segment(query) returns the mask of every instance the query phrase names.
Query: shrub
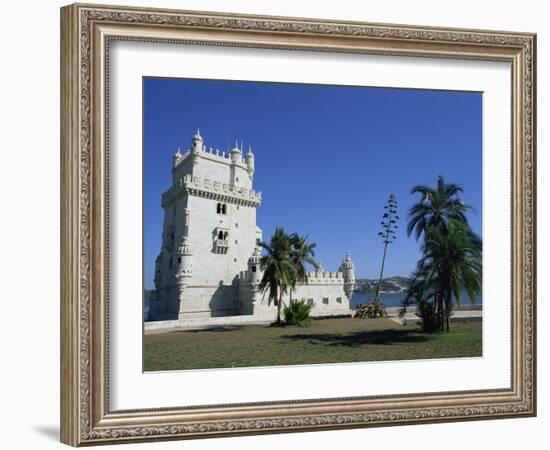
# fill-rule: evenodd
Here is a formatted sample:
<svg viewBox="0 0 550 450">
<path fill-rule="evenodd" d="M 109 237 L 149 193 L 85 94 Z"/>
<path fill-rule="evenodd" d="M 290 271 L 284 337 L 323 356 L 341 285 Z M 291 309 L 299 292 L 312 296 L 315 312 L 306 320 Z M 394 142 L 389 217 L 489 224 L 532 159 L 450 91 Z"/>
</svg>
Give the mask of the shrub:
<svg viewBox="0 0 550 450">
<path fill-rule="evenodd" d="M 380 302 L 372 302 L 367 304 L 359 304 L 356 309 L 355 317 L 360 318 L 369 318 L 373 319 L 379 317 L 388 317 L 384 305 Z"/>
<path fill-rule="evenodd" d="M 294 325 L 302 327 L 308 327 L 311 321 L 310 313 L 313 306 L 306 303 L 305 299 L 299 300 L 301 301 L 292 300 L 289 305 L 285 305 L 284 310 L 284 317 L 286 325 Z"/>
</svg>

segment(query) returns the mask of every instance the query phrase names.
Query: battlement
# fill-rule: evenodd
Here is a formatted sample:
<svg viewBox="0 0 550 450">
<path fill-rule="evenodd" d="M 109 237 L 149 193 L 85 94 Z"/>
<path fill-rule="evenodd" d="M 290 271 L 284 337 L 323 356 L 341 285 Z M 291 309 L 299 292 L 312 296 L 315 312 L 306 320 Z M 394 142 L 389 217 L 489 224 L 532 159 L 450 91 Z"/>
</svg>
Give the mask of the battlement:
<svg viewBox="0 0 550 450">
<path fill-rule="evenodd" d="M 239 186 L 230 185 L 230 184 L 212 180 L 206 177 L 194 176 L 187 174 L 179 180 L 162 195 L 162 203 L 163 207 L 171 202 L 175 198 L 183 192 L 187 192 L 191 195 L 195 195 L 214 199 L 226 202 L 239 204 L 256 207 L 260 205 L 262 198 L 262 194 L 251 189 Z"/>
<path fill-rule="evenodd" d="M 298 283 L 298 285 L 304 285 L 327 284 L 344 284 L 345 281 L 343 272 L 338 271 L 334 272 L 320 271 L 312 271 L 307 273 L 307 283 Z M 241 271 L 239 275 L 240 275 L 240 280 L 245 281 L 250 280 L 248 275 L 252 272 L 246 271 Z"/>
<path fill-rule="evenodd" d="M 246 169 L 248 167 L 246 163 L 237 164 L 231 160 L 230 152 L 222 151 L 209 147 L 203 146 L 198 153 L 193 153 L 191 149 L 187 149 L 184 153 L 180 153 L 179 150 L 174 154 L 174 158 L 173 171 L 177 169 L 180 166 L 193 155 L 194 155 L 214 161 L 230 165 L 234 164 Z"/>
<path fill-rule="evenodd" d="M 207 149 L 205 146 L 199 151 L 198 156 L 205 157 L 211 160 L 217 161 L 228 164 L 231 164 L 231 156 L 229 152 L 221 151 L 217 148 L 215 149 L 211 147 Z M 188 159 L 192 155 L 191 149 L 187 149 L 184 153 L 177 153 L 173 156 L 175 157 L 173 170 L 176 169 Z M 247 166 L 242 164 L 243 168 Z"/>
<path fill-rule="evenodd" d="M 326 283 L 344 283 L 344 276 L 343 272 L 338 271 L 334 272 L 324 271 L 311 271 L 307 273 L 307 284 Z"/>
</svg>

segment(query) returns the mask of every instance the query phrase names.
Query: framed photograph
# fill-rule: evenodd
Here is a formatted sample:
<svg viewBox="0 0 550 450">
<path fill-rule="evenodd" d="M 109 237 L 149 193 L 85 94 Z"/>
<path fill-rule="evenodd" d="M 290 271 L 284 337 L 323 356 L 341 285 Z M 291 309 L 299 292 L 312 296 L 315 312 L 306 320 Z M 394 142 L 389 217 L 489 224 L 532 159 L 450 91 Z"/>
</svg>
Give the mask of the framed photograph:
<svg viewBox="0 0 550 450">
<path fill-rule="evenodd" d="M 534 416 L 536 412 L 536 276 L 535 145 L 536 36 L 531 33 L 459 29 L 74 4 L 61 9 L 61 328 L 61 441 L 69 445 L 84 445 Z"/>
</svg>

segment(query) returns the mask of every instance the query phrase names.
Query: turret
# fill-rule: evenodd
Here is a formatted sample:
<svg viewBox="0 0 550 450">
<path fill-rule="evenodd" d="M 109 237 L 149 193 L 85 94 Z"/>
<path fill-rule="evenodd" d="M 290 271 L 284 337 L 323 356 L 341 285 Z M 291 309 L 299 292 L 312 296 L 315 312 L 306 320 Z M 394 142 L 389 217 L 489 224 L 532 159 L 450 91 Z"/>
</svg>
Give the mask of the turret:
<svg viewBox="0 0 550 450">
<path fill-rule="evenodd" d="M 253 287 L 258 284 L 260 280 L 260 255 L 259 248 L 255 246 L 255 249 L 253 253 L 250 257 L 248 261 L 248 271 L 250 274 L 250 282 Z"/>
<path fill-rule="evenodd" d="M 172 156 L 173 168 L 174 168 L 179 164 L 182 158 L 182 156 L 179 146 L 177 150 Z"/>
<path fill-rule="evenodd" d="M 186 236 L 184 236 L 179 247 L 177 251 L 177 258 L 178 266 L 176 276 L 179 294 L 181 295 L 184 289 L 187 285 L 189 280 L 192 276 L 192 254 L 190 245 Z"/>
<path fill-rule="evenodd" d="M 200 130 L 198 128 L 197 131 L 194 136 L 193 134 L 192 141 L 191 152 L 194 153 L 198 153 L 203 150 L 203 139 L 200 134 Z"/>
<path fill-rule="evenodd" d="M 355 272 L 354 265 L 351 259 L 350 253 L 348 252 L 342 262 L 340 267 L 340 271 L 343 272 L 344 282 L 344 290 L 347 297 L 349 299 L 351 298 L 353 291 L 355 287 Z"/>
<path fill-rule="evenodd" d="M 235 146 L 232 150 L 231 148 L 230 154 L 231 162 L 234 164 L 241 164 L 242 162 L 242 153 L 238 146 L 238 142 L 235 142 Z"/>
<path fill-rule="evenodd" d="M 246 155 L 246 160 L 247 170 L 251 179 L 252 179 L 254 172 L 254 155 L 250 146 L 249 147 L 248 151 Z"/>
<path fill-rule="evenodd" d="M 325 272 L 325 270 L 322 264 L 322 262 L 319 262 L 315 268 L 315 272 L 318 274 L 321 274 Z"/>
</svg>

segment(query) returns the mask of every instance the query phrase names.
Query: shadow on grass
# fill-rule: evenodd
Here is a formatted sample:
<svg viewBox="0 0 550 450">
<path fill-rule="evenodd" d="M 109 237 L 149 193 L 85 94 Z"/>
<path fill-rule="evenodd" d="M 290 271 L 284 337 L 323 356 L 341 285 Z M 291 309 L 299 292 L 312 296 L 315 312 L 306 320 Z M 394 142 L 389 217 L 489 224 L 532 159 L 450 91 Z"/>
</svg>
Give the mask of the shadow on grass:
<svg viewBox="0 0 550 450">
<path fill-rule="evenodd" d="M 173 333 L 193 333 L 214 332 L 220 332 L 233 331 L 241 329 L 247 327 L 256 326 L 252 325 L 246 324 L 248 325 L 227 325 L 211 326 L 203 328 L 191 329 L 182 329 L 174 330 Z M 258 325 L 259 328 L 262 325 Z"/>
<path fill-rule="evenodd" d="M 312 344 L 324 344 L 334 346 L 356 347 L 366 345 L 392 345 L 402 343 L 408 343 L 425 342 L 429 339 L 418 331 L 420 330 L 415 330 L 407 329 L 403 330 L 395 329 L 387 329 L 383 330 L 363 331 L 353 333 L 341 334 L 297 334 L 281 336 L 285 339 L 307 341 Z"/>
</svg>

